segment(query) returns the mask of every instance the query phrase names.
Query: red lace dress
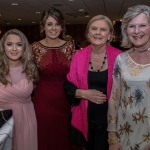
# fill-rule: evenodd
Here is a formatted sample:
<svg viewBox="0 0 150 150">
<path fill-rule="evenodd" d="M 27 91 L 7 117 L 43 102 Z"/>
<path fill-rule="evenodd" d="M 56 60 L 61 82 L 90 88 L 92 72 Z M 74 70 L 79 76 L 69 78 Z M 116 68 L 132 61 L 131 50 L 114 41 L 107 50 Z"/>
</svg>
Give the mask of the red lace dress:
<svg viewBox="0 0 150 150">
<path fill-rule="evenodd" d="M 76 150 L 80 149 L 80 148 L 73 144 L 69 142 L 69 135 L 70 109 L 70 105 L 67 99 L 66 98 L 63 86 L 64 82 L 66 78 L 66 74 L 68 73 L 69 69 L 70 60 L 75 51 L 75 49 L 74 45 L 72 41 L 67 41 L 65 44 L 60 47 L 47 47 L 43 45 L 39 42 L 36 42 L 31 45 L 34 54 L 34 58 L 39 68 L 40 75 L 40 79 L 37 86 L 36 87 L 34 95 L 34 103 L 37 120 L 38 128 L 38 150 Z"/>
</svg>

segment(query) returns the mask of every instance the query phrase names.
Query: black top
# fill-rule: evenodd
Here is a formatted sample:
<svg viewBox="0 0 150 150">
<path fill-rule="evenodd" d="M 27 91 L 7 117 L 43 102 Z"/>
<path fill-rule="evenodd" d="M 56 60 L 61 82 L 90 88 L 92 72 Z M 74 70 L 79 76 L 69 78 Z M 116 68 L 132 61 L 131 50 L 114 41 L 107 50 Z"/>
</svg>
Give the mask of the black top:
<svg viewBox="0 0 150 150">
<path fill-rule="evenodd" d="M 88 101 L 88 118 L 89 122 L 99 124 L 104 124 L 102 123 L 106 124 L 107 122 L 107 115 L 108 105 L 108 101 L 106 100 L 107 101 L 102 104 L 96 104 L 90 101 Z M 88 71 L 88 89 L 94 89 L 102 92 L 107 95 L 107 84 L 108 74 L 108 70 L 107 70 L 100 72 L 96 72 Z"/>
<path fill-rule="evenodd" d="M 96 104 L 89 102 L 88 109 L 88 117 L 89 121 L 88 124 L 91 128 L 95 128 L 97 129 L 104 128 L 106 131 L 107 125 L 107 116 L 108 102 L 106 101 L 105 103 L 101 104 Z M 107 84 L 108 70 L 104 70 L 106 71 L 98 72 L 93 72 L 89 71 L 88 74 L 88 85 L 89 89 L 95 89 L 99 90 L 105 94 L 107 94 Z M 66 81 L 64 84 L 64 89 L 69 102 L 70 102 L 71 105 L 79 105 L 81 100 L 82 99 L 76 98 L 75 97 L 75 93 L 78 88 L 72 83 L 67 80 Z M 71 126 L 70 127 L 70 140 L 75 143 L 81 144 L 82 146 L 87 147 L 87 142 L 84 137 L 82 133 L 75 128 Z"/>
</svg>

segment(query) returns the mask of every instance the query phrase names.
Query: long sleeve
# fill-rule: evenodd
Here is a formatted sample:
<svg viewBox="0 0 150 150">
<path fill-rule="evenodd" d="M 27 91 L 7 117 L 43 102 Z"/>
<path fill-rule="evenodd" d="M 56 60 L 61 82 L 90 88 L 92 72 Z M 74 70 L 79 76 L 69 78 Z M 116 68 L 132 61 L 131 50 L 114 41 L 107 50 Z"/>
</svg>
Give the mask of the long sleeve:
<svg viewBox="0 0 150 150">
<path fill-rule="evenodd" d="M 64 84 L 65 93 L 68 100 L 71 105 L 79 105 L 79 104 L 81 100 L 81 99 L 75 97 L 75 93 L 78 88 L 72 83 L 67 80 L 66 80 Z"/>
<path fill-rule="evenodd" d="M 108 129 L 106 130 L 111 131 L 116 131 L 116 130 L 117 114 L 120 101 L 121 95 L 121 71 L 119 61 L 119 57 L 117 57 L 114 65 L 113 78 L 113 84 L 110 98 L 108 108 Z"/>
</svg>

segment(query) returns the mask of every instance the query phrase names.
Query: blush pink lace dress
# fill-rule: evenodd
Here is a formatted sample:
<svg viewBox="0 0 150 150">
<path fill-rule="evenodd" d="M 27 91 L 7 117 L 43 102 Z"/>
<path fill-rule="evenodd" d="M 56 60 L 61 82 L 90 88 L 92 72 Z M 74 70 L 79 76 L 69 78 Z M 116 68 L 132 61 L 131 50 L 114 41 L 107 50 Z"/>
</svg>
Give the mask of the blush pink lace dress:
<svg viewBox="0 0 150 150">
<path fill-rule="evenodd" d="M 37 124 L 34 109 L 33 104 L 31 101 L 31 94 L 33 90 L 33 83 L 28 81 L 25 74 L 21 73 L 23 69 L 22 70 L 22 66 L 21 66 L 14 68 L 10 68 L 10 77 L 7 78 L 12 81 L 12 85 L 8 84 L 9 85 L 5 86 L 1 83 L 0 84 L 0 108 L 7 109 L 12 109 L 13 113 L 14 121 L 15 122 L 13 140 L 13 150 L 37 150 Z"/>
</svg>

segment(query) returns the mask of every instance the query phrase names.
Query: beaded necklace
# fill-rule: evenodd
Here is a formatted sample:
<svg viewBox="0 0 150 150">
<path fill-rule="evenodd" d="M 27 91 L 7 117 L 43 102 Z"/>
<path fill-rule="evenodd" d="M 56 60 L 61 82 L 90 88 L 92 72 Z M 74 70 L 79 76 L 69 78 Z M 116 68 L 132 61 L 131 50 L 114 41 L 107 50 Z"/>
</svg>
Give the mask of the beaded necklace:
<svg viewBox="0 0 150 150">
<path fill-rule="evenodd" d="M 101 68 L 96 71 L 95 71 L 94 70 L 94 69 L 92 65 L 91 58 L 89 62 L 89 63 L 91 70 L 93 70 L 94 72 L 100 72 L 104 66 L 105 62 L 105 61 L 107 57 L 106 55 L 107 55 L 105 51 L 104 61 L 103 59 L 102 66 L 100 67 Z"/>
</svg>

